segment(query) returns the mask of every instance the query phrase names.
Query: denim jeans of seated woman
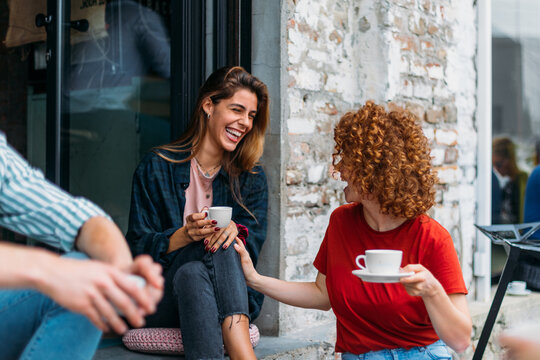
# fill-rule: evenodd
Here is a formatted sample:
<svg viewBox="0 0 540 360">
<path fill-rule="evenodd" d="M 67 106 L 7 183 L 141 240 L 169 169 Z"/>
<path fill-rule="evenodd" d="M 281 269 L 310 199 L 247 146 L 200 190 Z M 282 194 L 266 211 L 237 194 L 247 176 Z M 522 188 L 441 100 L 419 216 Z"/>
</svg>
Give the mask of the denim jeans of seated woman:
<svg viewBox="0 0 540 360">
<path fill-rule="evenodd" d="M 85 317 L 65 309 L 46 296 L 34 290 L 0 290 L 0 338 L 2 343 L 0 347 L 0 359 L 22 359 L 27 360 L 36 359 L 75 360 L 91 359 L 96 351 L 101 335 L 100 331 Z M 71 253 L 66 257 L 75 258 L 85 258 L 85 255 L 78 253 Z"/>
<path fill-rule="evenodd" d="M 364 354 L 356 355 L 349 353 L 342 353 L 342 360 L 430 360 L 439 359 L 450 360 L 452 358 L 447 347 L 443 341 L 440 340 L 425 347 L 415 347 L 407 350 L 402 348 L 381 350 L 369 352 Z"/>
<path fill-rule="evenodd" d="M 165 284 L 164 296 L 158 307 L 156 313 L 146 318 L 148 327 L 180 327 L 183 341 L 186 359 L 224 359 L 221 325 L 225 318 L 231 315 L 242 314 L 249 316 L 247 289 L 238 254 L 232 246 L 225 250 L 221 248 L 215 253 L 205 252 L 203 241 L 198 241 L 178 250 L 170 268 L 164 270 Z"/>
</svg>

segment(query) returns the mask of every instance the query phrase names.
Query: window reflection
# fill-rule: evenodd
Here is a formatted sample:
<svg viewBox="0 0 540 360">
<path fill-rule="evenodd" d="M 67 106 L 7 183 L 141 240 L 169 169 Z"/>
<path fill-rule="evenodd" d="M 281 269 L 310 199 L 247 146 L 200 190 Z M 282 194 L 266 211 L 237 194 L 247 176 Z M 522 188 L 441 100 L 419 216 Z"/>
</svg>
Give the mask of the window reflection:
<svg viewBox="0 0 540 360">
<path fill-rule="evenodd" d="M 519 167 L 530 173 L 534 165 L 535 144 L 540 135 L 540 72 L 540 29 L 538 22 L 540 15 L 540 2 L 536 0 L 493 0 L 492 5 L 492 99 L 493 137 L 506 136 L 511 138 L 516 145 L 516 154 Z"/>
<path fill-rule="evenodd" d="M 151 147 L 168 142 L 170 138 L 170 38 L 167 18 L 161 14 L 168 9 L 166 1 L 140 2 L 129 0 L 112 0 L 106 2 L 105 15 L 106 35 L 72 45 L 71 52 L 70 86 L 65 95 L 70 104 L 69 143 L 69 186 L 72 193 L 90 198 L 104 208 L 122 228 L 126 230 L 130 199 L 131 177 L 141 158 Z"/>
<path fill-rule="evenodd" d="M 536 164 L 536 145 L 540 137 L 540 55 L 540 28 L 537 23 L 540 16 L 540 2 L 536 0 L 492 0 L 492 127 L 493 135 L 492 210 L 492 223 L 520 223 L 524 221 L 524 198 L 527 179 Z M 507 256 L 502 246 L 492 246 L 492 280 L 496 282 L 504 266 Z M 528 286 L 540 288 L 540 279 L 522 279 L 528 281 Z M 516 276 L 521 276 L 521 270 L 517 269 Z M 530 281 L 536 281 L 538 286 L 534 286 Z"/>
<path fill-rule="evenodd" d="M 131 0 L 113 0 L 106 3 L 105 18 L 107 36 L 90 41 L 75 44 L 72 48 L 72 67 L 71 89 L 104 88 L 131 85 L 133 78 L 148 75 L 168 79 L 170 75 L 170 49 L 169 34 L 162 17 L 151 9 Z"/>
</svg>

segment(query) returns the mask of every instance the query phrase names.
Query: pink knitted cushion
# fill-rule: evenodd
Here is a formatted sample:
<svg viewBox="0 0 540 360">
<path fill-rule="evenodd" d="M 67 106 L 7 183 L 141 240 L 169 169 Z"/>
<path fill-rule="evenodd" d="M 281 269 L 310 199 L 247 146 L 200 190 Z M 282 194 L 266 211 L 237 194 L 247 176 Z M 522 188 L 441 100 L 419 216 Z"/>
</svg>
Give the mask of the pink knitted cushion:
<svg viewBox="0 0 540 360">
<path fill-rule="evenodd" d="M 182 338 L 180 329 L 176 328 L 144 328 L 142 329 L 134 329 L 130 330 L 123 336 L 122 341 L 127 348 L 133 351 L 158 354 L 181 355 L 184 353 Z M 250 324 L 249 330 L 251 342 L 254 348 L 258 344 L 260 337 L 259 331 L 256 325 Z"/>
</svg>

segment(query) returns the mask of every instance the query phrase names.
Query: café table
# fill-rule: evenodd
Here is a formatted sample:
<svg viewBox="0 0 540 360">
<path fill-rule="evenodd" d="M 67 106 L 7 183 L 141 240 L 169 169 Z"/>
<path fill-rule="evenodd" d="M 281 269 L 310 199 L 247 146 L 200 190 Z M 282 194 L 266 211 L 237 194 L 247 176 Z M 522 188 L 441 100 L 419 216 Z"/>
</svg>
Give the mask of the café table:
<svg viewBox="0 0 540 360">
<path fill-rule="evenodd" d="M 485 226 L 475 225 L 482 233 L 489 237 L 493 244 L 503 245 L 508 256 L 497 287 L 495 295 L 492 302 L 475 351 L 473 356 L 473 360 L 481 360 L 488 342 L 500 308 L 509 283 L 513 279 L 515 270 L 519 262 L 521 256 L 525 254 L 534 256 L 540 259 L 540 239 L 530 239 L 531 235 L 535 233 L 540 227 L 540 222 L 531 222 L 533 223 L 495 225 Z"/>
</svg>

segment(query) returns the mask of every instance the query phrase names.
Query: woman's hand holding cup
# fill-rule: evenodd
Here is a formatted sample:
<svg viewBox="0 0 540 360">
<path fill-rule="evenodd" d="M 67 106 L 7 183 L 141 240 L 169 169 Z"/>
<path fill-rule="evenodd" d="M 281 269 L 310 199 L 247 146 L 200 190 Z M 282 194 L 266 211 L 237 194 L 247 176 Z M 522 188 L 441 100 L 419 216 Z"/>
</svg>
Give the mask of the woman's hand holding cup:
<svg viewBox="0 0 540 360">
<path fill-rule="evenodd" d="M 206 239 L 208 242 L 206 245 L 206 250 L 215 253 L 221 245 L 225 249 L 227 249 L 233 241 L 237 238 L 238 230 L 235 222 L 230 221 L 226 228 L 221 228 L 218 232 L 213 234 L 210 238 Z"/>
<path fill-rule="evenodd" d="M 205 239 L 205 250 L 214 253 L 218 250 L 221 245 L 224 249 L 228 248 L 231 243 L 235 240 L 238 234 L 238 230 L 235 222 L 231 221 L 232 215 L 232 208 L 227 206 L 215 206 L 203 210 L 203 212 L 207 214 L 209 219 L 215 220 L 215 231 L 212 235 Z"/>
<path fill-rule="evenodd" d="M 232 242 L 237 238 L 238 230 L 235 223 L 231 221 L 232 213 L 232 207 L 218 206 L 217 207 L 203 208 L 200 213 L 194 213 L 187 216 L 184 228 L 186 235 L 190 241 L 199 241 L 204 240 L 205 250 L 213 253 L 217 251 L 221 245 L 225 249 L 229 247 Z"/>
<path fill-rule="evenodd" d="M 194 242 L 206 239 L 211 235 L 216 232 L 215 228 L 216 222 L 210 219 L 207 219 L 207 213 L 203 212 L 193 213 L 187 216 L 184 225 L 171 235 L 167 252 L 170 253 L 186 246 Z"/>
<path fill-rule="evenodd" d="M 192 241 L 200 241 L 208 238 L 212 235 L 216 233 L 216 229 L 217 221 L 208 218 L 208 213 L 204 208 L 202 212 L 196 213 L 191 214 L 186 217 L 186 222 L 184 226 L 187 237 Z"/>
<path fill-rule="evenodd" d="M 408 294 L 412 296 L 431 297 L 444 292 L 442 285 L 440 283 L 427 268 L 420 264 L 410 264 L 401 269 L 405 272 L 414 272 L 414 275 L 400 279 L 401 284 L 404 286 Z"/>
</svg>

